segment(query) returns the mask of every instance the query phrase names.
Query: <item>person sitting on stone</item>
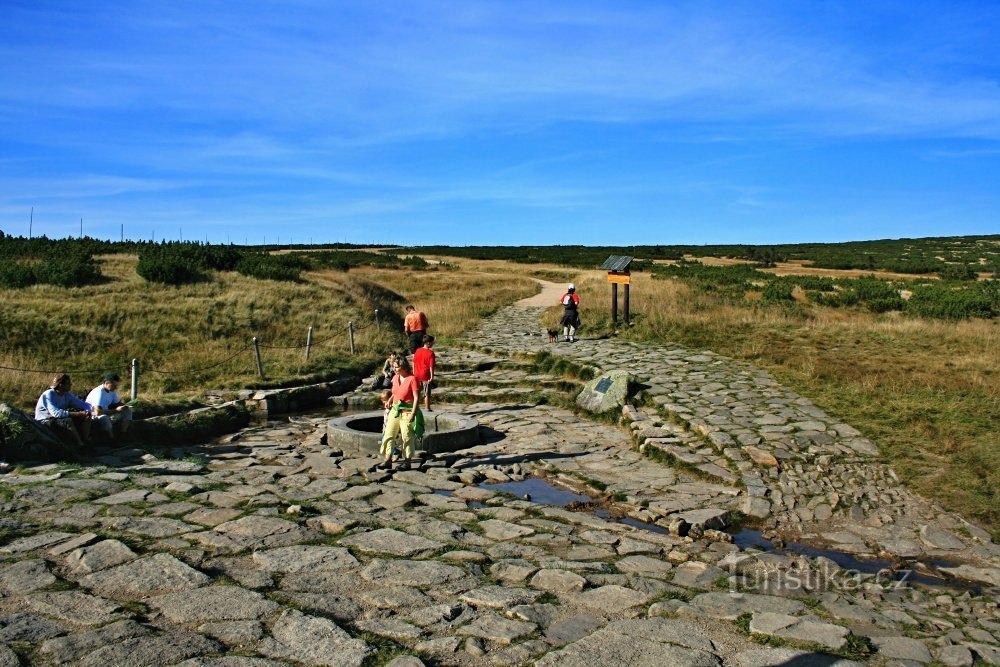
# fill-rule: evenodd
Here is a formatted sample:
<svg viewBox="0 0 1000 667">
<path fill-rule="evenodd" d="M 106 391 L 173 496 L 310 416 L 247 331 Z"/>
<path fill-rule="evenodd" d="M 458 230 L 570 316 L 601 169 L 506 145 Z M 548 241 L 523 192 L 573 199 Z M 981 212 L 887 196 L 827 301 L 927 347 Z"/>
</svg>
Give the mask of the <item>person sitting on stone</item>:
<svg viewBox="0 0 1000 667">
<path fill-rule="evenodd" d="M 69 374 L 60 372 L 55 375 L 48 390 L 42 393 L 37 402 L 35 410 L 35 420 L 43 424 L 57 427 L 66 432 L 78 447 L 83 448 L 89 439 L 93 407 L 70 392 L 72 382 Z"/>
<path fill-rule="evenodd" d="M 94 419 L 111 441 L 115 441 L 115 431 L 121 437 L 127 432 L 132 418 L 132 409 L 122 401 L 117 392 L 117 387 L 121 380 L 120 376 L 115 373 L 110 373 L 105 376 L 103 383 L 94 388 L 87 396 L 87 403 L 93 407 Z"/>
<path fill-rule="evenodd" d="M 381 373 L 376 379 L 375 388 L 380 388 L 391 389 L 392 385 L 392 379 L 395 374 L 395 367 L 401 355 L 395 351 L 390 352 L 383 365 Z"/>
</svg>

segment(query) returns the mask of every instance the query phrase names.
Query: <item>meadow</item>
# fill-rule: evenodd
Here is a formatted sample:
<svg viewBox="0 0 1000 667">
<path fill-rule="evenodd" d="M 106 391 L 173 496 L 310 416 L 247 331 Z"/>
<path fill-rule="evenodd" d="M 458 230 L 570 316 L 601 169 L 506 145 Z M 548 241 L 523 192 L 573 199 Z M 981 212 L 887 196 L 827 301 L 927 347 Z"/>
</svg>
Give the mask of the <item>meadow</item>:
<svg viewBox="0 0 1000 667">
<path fill-rule="evenodd" d="M 447 267 L 424 271 L 357 266 L 345 271 L 342 267 L 305 270 L 298 280 L 263 280 L 231 271 L 211 271 L 195 282 L 173 286 L 148 281 L 137 275 L 137 255 L 113 254 L 94 257 L 102 278 L 98 284 L 67 288 L 47 284 L 0 291 L 0 400 L 29 410 L 56 370 L 73 372 L 77 392 L 97 384 L 105 372 L 113 369 L 126 378 L 131 358 L 140 359 L 140 397 L 154 401 L 250 388 L 324 381 L 346 372 L 365 373 L 392 349 L 403 347 L 402 324 L 403 305 L 412 301 L 430 315 L 432 332 L 446 340 L 508 302 L 537 292 L 536 282 L 514 274 L 488 278 Z M 267 380 L 258 378 L 250 344 L 254 335 L 259 339 Z M 304 348 L 309 326 L 313 327 L 314 345 L 307 363 Z M 348 322 L 354 322 L 356 355 L 349 353 Z M 380 327 L 374 324 L 377 309 Z"/>
</svg>

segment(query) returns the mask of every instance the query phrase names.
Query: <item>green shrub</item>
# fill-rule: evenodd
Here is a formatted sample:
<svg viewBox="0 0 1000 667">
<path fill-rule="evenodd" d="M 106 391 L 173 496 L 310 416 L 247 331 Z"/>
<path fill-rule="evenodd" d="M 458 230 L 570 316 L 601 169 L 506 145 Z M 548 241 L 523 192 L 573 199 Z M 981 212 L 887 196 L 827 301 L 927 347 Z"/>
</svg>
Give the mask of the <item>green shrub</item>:
<svg viewBox="0 0 1000 667">
<path fill-rule="evenodd" d="M 916 287 L 906 306 L 906 311 L 911 314 L 924 317 L 957 320 L 971 317 L 990 318 L 1000 315 L 1000 301 L 997 296 L 995 281 L 988 281 L 981 285 L 971 285 L 967 287 L 950 287 L 942 285 L 931 285 Z"/>
<path fill-rule="evenodd" d="M 301 271 L 308 266 L 306 261 L 295 255 L 274 255 L 258 253 L 245 255 L 234 267 L 241 274 L 260 279 L 264 279 L 295 282 L 299 280 Z"/>
<path fill-rule="evenodd" d="M 37 282 L 35 274 L 32 266 L 28 265 L 10 262 L 0 263 L 0 287 L 17 289 L 32 285 Z"/>
<path fill-rule="evenodd" d="M 770 303 L 786 303 L 794 300 L 792 295 L 794 284 L 788 281 L 782 280 L 775 280 L 768 283 L 764 288 L 762 296 L 762 301 Z"/>
<path fill-rule="evenodd" d="M 974 281 L 978 279 L 978 273 L 973 267 L 965 264 L 949 264 L 939 271 L 938 274 L 942 280 L 970 281 Z"/>
<path fill-rule="evenodd" d="M 159 252 L 141 252 L 136 267 L 137 273 L 147 281 L 171 285 L 179 285 L 197 282 L 203 278 L 203 274 L 191 265 L 190 261 L 179 254 L 175 254 Z"/>
<path fill-rule="evenodd" d="M 32 267 L 36 281 L 39 283 L 55 285 L 63 287 L 79 287 L 100 282 L 101 275 L 97 265 L 92 257 L 79 254 L 70 254 L 64 257 L 53 257 Z"/>
</svg>

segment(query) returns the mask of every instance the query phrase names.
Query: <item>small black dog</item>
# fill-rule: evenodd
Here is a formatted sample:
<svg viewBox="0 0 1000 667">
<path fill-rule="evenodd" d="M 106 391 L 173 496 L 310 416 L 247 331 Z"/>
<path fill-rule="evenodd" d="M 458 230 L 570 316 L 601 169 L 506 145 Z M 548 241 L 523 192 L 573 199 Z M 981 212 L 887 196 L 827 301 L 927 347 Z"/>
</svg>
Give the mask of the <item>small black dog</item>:
<svg viewBox="0 0 1000 667">
<path fill-rule="evenodd" d="M 550 344 L 556 342 L 558 337 L 558 330 L 547 329 Z"/>
</svg>

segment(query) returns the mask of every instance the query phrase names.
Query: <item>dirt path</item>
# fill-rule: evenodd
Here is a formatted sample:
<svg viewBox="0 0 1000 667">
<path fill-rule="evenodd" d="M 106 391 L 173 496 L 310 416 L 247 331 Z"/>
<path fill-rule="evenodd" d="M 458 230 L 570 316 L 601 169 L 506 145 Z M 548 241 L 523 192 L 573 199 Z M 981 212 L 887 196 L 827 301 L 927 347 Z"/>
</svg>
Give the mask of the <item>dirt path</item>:
<svg viewBox="0 0 1000 667">
<path fill-rule="evenodd" d="M 517 307 L 525 308 L 534 307 L 546 307 L 558 305 L 560 298 L 565 290 L 565 285 L 561 283 L 555 283 L 536 279 L 542 288 L 540 292 L 534 296 L 519 301 L 514 304 Z"/>
</svg>

